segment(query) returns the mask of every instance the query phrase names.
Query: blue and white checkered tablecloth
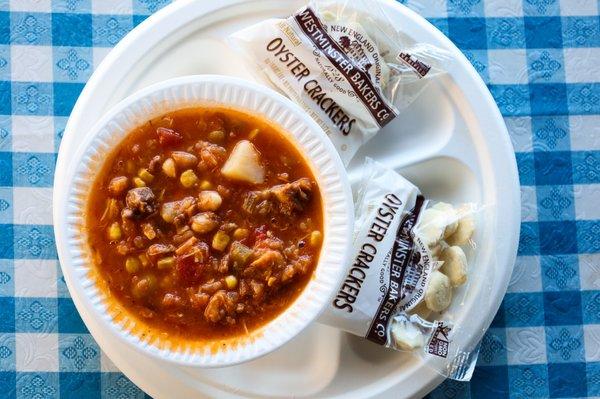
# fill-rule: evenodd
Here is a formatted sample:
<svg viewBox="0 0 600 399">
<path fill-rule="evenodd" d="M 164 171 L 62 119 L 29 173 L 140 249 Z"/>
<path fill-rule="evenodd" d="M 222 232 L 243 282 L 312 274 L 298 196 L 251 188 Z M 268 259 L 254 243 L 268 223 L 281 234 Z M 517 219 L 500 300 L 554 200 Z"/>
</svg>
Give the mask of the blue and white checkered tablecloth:
<svg viewBox="0 0 600 399">
<path fill-rule="evenodd" d="M 522 189 L 522 225 L 518 259 L 508 293 L 482 345 L 478 366 L 471 383 L 446 382 L 429 395 L 433 398 L 470 397 L 575 397 L 600 396 L 600 25 L 598 0 L 409 0 L 403 2 L 430 20 L 462 49 L 489 86 L 506 120 L 516 152 Z M 140 398 L 146 395 L 122 375 L 103 354 L 79 318 L 60 274 L 52 230 L 51 206 L 53 171 L 62 133 L 73 104 L 93 70 L 119 39 L 153 12 L 167 4 L 168 0 L 0 0 L 0 398 Z"/>
</svg>

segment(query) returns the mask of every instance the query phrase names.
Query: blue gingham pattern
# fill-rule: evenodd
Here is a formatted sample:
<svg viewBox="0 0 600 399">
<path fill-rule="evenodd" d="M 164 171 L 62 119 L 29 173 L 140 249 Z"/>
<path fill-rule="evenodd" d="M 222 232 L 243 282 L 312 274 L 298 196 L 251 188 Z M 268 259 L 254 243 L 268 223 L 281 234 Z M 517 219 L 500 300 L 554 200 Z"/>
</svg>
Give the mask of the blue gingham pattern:
<svg viewBox="0 0 600 399">
<path fill-rule="evenodd" d="M 517 263 L 505 300 L 482 344 L 478 364 L 471 383 L 446 382 L 430 394 L 430 398 L 531 397 L 575 397 L 600 396 L 600 25 L 598 0 L 405 0 L 404 4 L 425 16 L 460 47 L 488 85 L 504 116 L 516 151 L 522 191 L 522 224 Z M 66 121 L 85 82 L 112 46 L 147 16 L 167 4 L 168 0 L 0 0 L 0 397 L 9 398 L 142 398 L 146 395 L 120 373 L 95 344 L 78 315 L 60 273 L 52 230 L 51 199 L 55 160 Z"/>
</svg>

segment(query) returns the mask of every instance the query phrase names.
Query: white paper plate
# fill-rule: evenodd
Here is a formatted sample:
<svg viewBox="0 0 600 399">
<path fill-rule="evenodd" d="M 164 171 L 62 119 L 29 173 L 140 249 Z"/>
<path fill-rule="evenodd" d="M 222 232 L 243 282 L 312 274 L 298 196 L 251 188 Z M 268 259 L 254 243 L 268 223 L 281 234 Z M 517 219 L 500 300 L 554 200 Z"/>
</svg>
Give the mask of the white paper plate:
<svg viewBox="0 0 600 399">
<path fill-rule="evenodd" d="M 412 11 L 390 0 L 382 0 L 390 19 L 416 40 L 446 48 L 457 60 L 450 68 L 448 76 L 431 85 L 415 103 L 362 149 L 355 159 L 368 155 L 396 169 L 420 187 L 425 194 L 435 199 L 449 201 L 476 201 L 494 205 L 486 214 L 476 238 L 480 251 L 479 260 L 469 278 L 473 288 L 463 300 L 459 321 L 467 320 L 477 338 L 489 325 L 504 295 L 515 259 L 520 225 L 520 206 L 518 177 L 514 153 L 502 118 L 488 90 L 468 61 L 444 35 Z M 280 349 L 258 360 L 242 365 L 215 370 L 176 367 L 142 356 L 113 338 L 82 303 L 82 294 L 68 276 L 71 264 L 61 262 L 71 294 L 86 325 L 105 352 L 124 373 L 143 389 L 156 398 L 290 396 L 349 397 L 405 397 L 423 395 L 443 380 L 417 359 L 385 349 L 317 324 Z M 65 178 L 73 166 L 69 159 L 92 126 L 109 107 L 133 92 L 150 84 L 173 77 L 201 73 L 219 73 L 251 79 L 241 60 L 224 45 L 223 38 L 229 33 L 266 18 L 287 16 L 306 2 L 302 1 L 258 1 L 236 0 L 207 1 L 179 0 L 151 17 L 123 39 L 102 63 L 90 79 L 76 105 L 65 131 L 58 158 L 55 182 Z M 66 200 L 63 192 L 54 190 L 55 225 L 61 224 L 61 216 L 55 211 Z M 351 176 L 359 173 L 360 160 L 350 164 Z M 62 238 L 57 234 L 60 259 L 65 259 L 61 245 Z M 491 292 L 483 288 L 492 284 Z"/>
<path fill-rule="evenodd" d="M 210 367 L 230 366 L 263 356 L 288 342 L 315 320 L 340 284 L 350 249 L 354 215 L 352 197 L 346 171 L 334 146 L 319 126 L 297 105 L 269 88 L 240 79 L 215 75 L 192 75 L 161 82 L 139 91 L 114 106 L 94 126 L 72 159 L 75 168 L 72 175 L 54 185 L 56 191 L 66 191 L 68 199 L 60 213 L 62 221 L 56 225 L 61 248 L 65 248 L 63 262 L 72 266 L 65 273 L 72 285 L 84 290 L 86 307 L 92 306 L 95 319 L 109 328 L 114 336 L 147 355 L 179 365 Z M 324 239 L 317 267 L 313 277 L 293 304 L 275 319 L 255 330 L 242 339 L 220 340 L 217 344 L 199 345 L 180 343 L 176 345 L 129 317 L 121 317 L 126 310 L 108 298 L 96 282 L 98 278 L 87 243 L 87 235 L 83 234 L 87 206 L 93 181 L 90 177 L 97 173 L 106 158 L 126 135 L 139 126 L 170 111 L 198 106 L 222 106 L 242 110 L 265 119 L 276 125 L 307 159 L 319 186 L 324 208 Z"/>
</svg>

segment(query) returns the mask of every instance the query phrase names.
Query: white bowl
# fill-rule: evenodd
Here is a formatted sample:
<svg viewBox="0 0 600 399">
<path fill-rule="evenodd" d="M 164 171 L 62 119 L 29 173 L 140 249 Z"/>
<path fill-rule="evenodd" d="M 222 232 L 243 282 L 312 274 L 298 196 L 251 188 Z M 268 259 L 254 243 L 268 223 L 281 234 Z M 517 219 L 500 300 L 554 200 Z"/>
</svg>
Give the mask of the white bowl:
<svg viewBox="0 0 600 399">
<path fill-rule="evenodd" d="M 67 173 L 68 179 L 54 190 L 66 190 L 68 200 L 61 211 L 67 223 L 55 227 L 58 242 L 62 243 L 66 259 L 61 259 L 71 289 L 82 290 L 86 308 L 91 305 L 96 321 L 110 326 L 109 331 L 133 347 L 151 356 L 184 365 L 214 367 L 231 365 L 247 361 L 269 353 L 284 344 L 299 333 L 320 314 L 338 286 L 347 264 L 354 218 L 352 198 L 346 171 L 336 151 L 324 132 L 302 109 L 281 95 L 265 87 L 235 78 L 211 75 L 195 75 L 169 80 L 153 85 L 130 96 L 115 106 L 101 118 L 72 160 L 72 167 Z M 264 118 L 279 126 L 306 158 L 313 171 L 322 195 L 324 212 L 324 239 L 320 257 L 313 277 L 293 304 L 272 321 L 243 337 L 207 342 L 171 341 L 136 319 L 114 299 L 110 300 L 102 286 L 106 284 L 96 271 L 90 257 L 85 229 L 85 214 L 88 195 L 95 175 L 102 165 L 106 155 L 133 129 L 150 119 L 174 110 L 202 105 L 213 106 L 224 106 L 246 111 Z"/>
</svg>

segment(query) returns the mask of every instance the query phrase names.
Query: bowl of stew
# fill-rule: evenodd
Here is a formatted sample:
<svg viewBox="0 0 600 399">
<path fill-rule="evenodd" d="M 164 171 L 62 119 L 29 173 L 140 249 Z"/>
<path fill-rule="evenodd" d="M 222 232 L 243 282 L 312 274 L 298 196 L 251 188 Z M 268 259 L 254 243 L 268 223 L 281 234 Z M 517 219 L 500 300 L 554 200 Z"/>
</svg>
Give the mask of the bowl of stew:
<svg viewBox="0 0 600 399">
<path fill-rule="evenodd" d="M 69 289 L 81 290 L 94 319 L 109 325 L 116 336 L 149 355 L 180 364 L 211 367 L 241 363 L 268 353 L 293 338 L 321 313 L 342 276 L 351 240 L 353 221 L 353 204 L 347 175 L 338 155 L 324 132 L 303 110 L 284 97 L 263 86 L 230 77 L 201 75 L 179 78 L 155 84 L 123 100 L 102 117 L 75 155 L 75 166 L 65 184 L 69 199 L 61 214 L 56 238 Z"/>
</svg>

